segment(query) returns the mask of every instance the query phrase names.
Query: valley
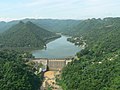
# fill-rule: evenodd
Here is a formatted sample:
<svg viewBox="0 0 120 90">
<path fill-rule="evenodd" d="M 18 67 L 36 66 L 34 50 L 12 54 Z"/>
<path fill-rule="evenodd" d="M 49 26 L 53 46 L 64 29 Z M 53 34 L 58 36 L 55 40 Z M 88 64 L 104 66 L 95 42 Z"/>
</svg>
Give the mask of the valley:
<svg viewBox="0 0 120 90">
<path fill-rule="evenodd" d="M 0 0 L 0 90 L 120 90 L 120 10 L 120 0 Z"/>
<path fill-rule="evenodd" d="M 10 88 L 14 90 L 17 88 L 21 88 L 22 85 L 26 85 L 21 89 L 25 88 L 29 88 L 29 90 L 38 90 L 42 84 L 44 78 L 42 77 L 48 72 L 40 71 L 46 68 L 42 63 L 29 62 L 30 60 L 34 60 L 35 58 L 52 59 L 56 58 L 56 59 L 72 57 L 72 61 L 66 65 L 61 69 L 59 78 L 54 78 L 55 83 L 60 86 L 64 90 L 119 90 L 120 78 L 120 74 L 119 70 L 120 66 L 120 18 L 119 17 L 115 18 L 94 19 L 78 20 L 38 20 L 24 21 L 26 20 L 17 21 L 19 23 L 16 23 L 7 30 L 3 30 L 0 36 L 0 55 L 1 63 L 0 67 L 3 78 L 0 78 L 3 82 L 5 77 L 5 84 L 8 78 L 10 82 L 14 82 L 14 83 L 7 83 L 7 87 L 1 84 L 1 88 Z M 53 67 L 59 65 L 60 63 L 55 62 L 51 64 Z M 14 76 L 14 78 L 10 79 L 7 76 L 8 72 L 10 73 L 10 77 Z M 41 26 L 38 25 L 38 23 L 43 22 L 45 23 Z M 18 75 L 19 70 L 20 77 L 15 77 Z M 18 70 L 14 72 L 15 67 Z M 50 90 L 52 90 L 52 88 L 48 86 Z M 18 82 L 20 78 L 22 81 Z M 32 83 L 35 82 L 36 86 Z M 50 74 L 54 74 L 51 71 Z M 29 80 L 26 80 L 28 76 Z M 12 23 L 11 21 L 7 23 Z M 29 50 L 24 50 L 27 48 Z M 38 22 L 36 25 L 35 22 Z M 13 84 L 13 87 L 10 85 Z M 49 73 L 49 69 L 47 69 Z M 13 66 L 16 65 L 17 67 Z M 61 34 L 56 33 L 62 33 Z"/>
</svg>

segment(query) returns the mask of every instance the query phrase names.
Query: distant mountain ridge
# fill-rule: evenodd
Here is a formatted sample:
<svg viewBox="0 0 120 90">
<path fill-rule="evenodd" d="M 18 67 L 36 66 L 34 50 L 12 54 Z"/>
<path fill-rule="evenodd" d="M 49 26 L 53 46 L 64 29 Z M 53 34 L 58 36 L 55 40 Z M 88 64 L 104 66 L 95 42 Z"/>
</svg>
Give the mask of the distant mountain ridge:
<svg viewBox="0 0 120 90">
<path fill-rule="evenodd" d="M 65 20 L 51 19 L 24 19 L 20 21 L 23 21 L 25 23 L 29 21 L 30 21 L 35 24 L 47 30 L 54 32 L 63 32 L 63 33 L 71 30 L 72 29 L 74 28 L 71 28 L 77 25 L 82 21 L 80 20 L 72 20 L 68 19 L 70 20 Z M 11 27 L 19 22 L 20 20 L 13 20 L 15 21 L 6 22 L 2 23 L 4 22 L 0 22 L 0 32 L 3 32 L 7 30 Z"/>
<path fill-rule="evenodd" d="M 50 37 L 50 39 L 52 38 L 56 38 L 60 36 L 52 32 L 48 31 L 47 30 L 40 27 L 36 25 L 29 21 L 25 23 L 21 21 L 19 23 L 13 26 L 8 30 L 2 33 L 0 40 L 0 44 L 3 46 L 8 47 L 31 47 L 29 48 L 33 47 L 31 48 L 36 47 L 41 47 L 45 46 L 47 39 L 48 41 Z"/>
</svg>

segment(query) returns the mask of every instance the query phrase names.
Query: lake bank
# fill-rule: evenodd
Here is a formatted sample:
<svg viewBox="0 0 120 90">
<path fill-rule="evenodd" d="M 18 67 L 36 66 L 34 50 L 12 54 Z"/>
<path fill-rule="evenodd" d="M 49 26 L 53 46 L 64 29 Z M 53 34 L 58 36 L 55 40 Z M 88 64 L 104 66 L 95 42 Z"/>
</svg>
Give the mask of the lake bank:
<svg viewBox="0 0 120 90">
<path fill-rule="evenodd" d="M 75 54 L 81 50 L 82 48 L 76 46 L 72 43 L 71 43 L 68 41 L 67 40 L 68 36 L 64 36 L 62 35 L 61 37 L 55 40 L 50 42 L 47 44 L 46 45 L 46 49 L 38 50 L 36 50 L 32 51 L 33 56 L 35 56 L 35 58 L 64 58 L 68 57 L 75 56 Z"/>
</svg>

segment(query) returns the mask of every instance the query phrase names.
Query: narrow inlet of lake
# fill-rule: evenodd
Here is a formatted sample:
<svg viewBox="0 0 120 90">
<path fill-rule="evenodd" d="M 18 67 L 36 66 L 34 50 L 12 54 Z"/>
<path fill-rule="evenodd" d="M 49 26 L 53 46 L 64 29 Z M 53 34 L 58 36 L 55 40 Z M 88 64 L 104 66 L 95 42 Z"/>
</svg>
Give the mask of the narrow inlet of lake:
<svg viewBox="0 0 120 90">
<path fill-rule="evenodd" d="M 68 57 L 75 56 L 75 54 L 81 50 L 81 48 L 76 46 L 72 43 L 68 42 L 67 39 L 69 37 L 65 36 L 61 36 L 61 38 L 59 38 L 47 44 L 47 48 L 45 49 L 40 50 L 36 50 L 32 52 L 33 56 L 35 56 L 35 58 L 64 58 Z"/>
</svg>

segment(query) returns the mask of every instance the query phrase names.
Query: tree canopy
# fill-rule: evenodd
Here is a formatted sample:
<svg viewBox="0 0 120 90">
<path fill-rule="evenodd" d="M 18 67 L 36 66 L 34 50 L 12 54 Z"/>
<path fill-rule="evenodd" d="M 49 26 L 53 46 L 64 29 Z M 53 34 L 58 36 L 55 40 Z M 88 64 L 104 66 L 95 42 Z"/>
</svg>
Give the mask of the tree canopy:
<svg viewBox="0 0 120 90">
<path fill-rule="evenodd" d="M 15 51 L 3 50 L 5 51 L 0 51 L 0 90 L 38 90 L 40 87 L 42 81 L 40 80 L 42 80 L 40 76 L 35 75 L 31 68 L 28 66 L 23 58 L 24 58 L 24 55 Z"/>
<path fill-rule="evenodd" d="M 62 78 L 62 84 L 61 84 L 64 89 L 65 90 L 119 90 L 120 88 L 120 69 L 119 71 L 120 65 L 120 22 L 120 18 L 106 18 L 102 20 L 100 19 L 92 19 L 82 22 L 82 26 L 81 24 L 77 27 L 76 28 L 76 32 L 72 33 L 72 36 L 75 37 L 81 37 L 81 35 L 87 44 L 86 48 L 77 53 L 79 60 L 76 60 L 67 65 L 63 70 L 61 80 Z"/>
</svg>

